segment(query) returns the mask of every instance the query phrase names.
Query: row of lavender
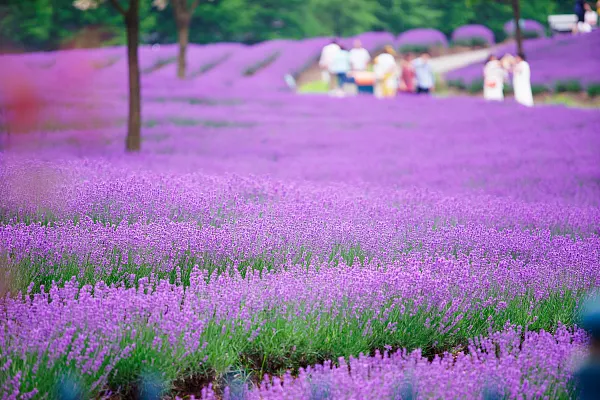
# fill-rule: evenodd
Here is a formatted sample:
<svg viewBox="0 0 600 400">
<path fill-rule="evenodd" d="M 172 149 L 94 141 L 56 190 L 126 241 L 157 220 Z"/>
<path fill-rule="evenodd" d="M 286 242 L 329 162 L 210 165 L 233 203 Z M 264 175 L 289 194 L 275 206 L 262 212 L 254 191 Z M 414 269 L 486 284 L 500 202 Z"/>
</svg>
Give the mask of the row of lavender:
<svg viewBox="0 0 600 400">
<path fill-rule="evenodd" d="M 298 379 L 266 380 L 252 391 L 240 383 L 215 381 L 215 390 L 231 397 L 268 398 L 301 398 L 316 394 L 358 399 L 365 390 L 383 396 L 413 391 L 427 397 L 477 396 L 491 390 L 513 398 L 519 395 L 569 397 L 568 381 L 587 338 L 577 329 L 561 328 L 554 334 L 528 333 L 522 345 L 519 328 L 503 328 L 507 322 L 538 331 L 576 322 L 577 302 L 585 291 L 600 286 L 598 229 L 600 218 L 592 199 L 570 199 L 576 204 L 568 206 L 549 193 L 538 205 L 508 198 L 441 193 L 396 190 L 383 180 L 360 185 L 297 183 L 288 175 L 284 182 L 263 178 L 182 173 L 186 170 L 147 155 L 134 160 L 67 160 L 50 163 L 3 158 L 0 247 L 8 273 L 4 278 L 33 295 L 4 302 L 0 349 L 4 361 L 1 392 L 23 398 L 51 391 L 64 374 L 76 374 L 87 397 L 119 392 L 146 369 L 159 371 L 165 383 L 191 376 L 224 377 L 235 364 L 258 375 L 279 374 L 289 368 L 386 348 L 422 351 L 350 361 L 350 374 L 344 365 L 301 372 Z M 598 164 L 587 164 L 588 152 L 597 136 L 578 131 L 568 141 L 573 152 L 569 169 L 551 172 L 571 187 L 574 170 L 595 177 Z M 348 130 L 318 131 L 332 140 L 340 157 L 357 160 L 362 152 L 340 146 Z M 306 99 L 281 105 L 282 121 L 301 121 Z M 539 148 L 525 138 L 538 136 L 534 131 L 520 130 L 521 144 L 549 154 L 554 163 L 565 146 Z M 255 156 L 249 163 L 231 157 L 226 171 L 255 164 L 261 157 L 259 148 L 251 149 L 232 137 L 228 139 Z M 351 174 L 340 164 L 314 163 L 305 155 L 301 168 L 317 164 L 321 173 Z M 313 132 L 323 116 L 342 115 L 336 104 L 310 117 Z M 464 133 L 451 139 L 477 155 L 476 141 Z M 447 168 L 426 145 L 434 176 Z M 565 116 L 552 109 L 532 111 L 558 124 Z M 278 139 L 303 152 L 294 141 L 314 142 L 290 133 Z M 370 117 L 394 122 L 395 109 Z M 489 144 L 479 167 L 494 163 Z M 292 173 L 293 159 L 271 166 Z M 490 111 L 499 118 L 504 108 L 491 104 Z M 584 120 L 589 112 L 563 110 Z M 463 372 L 476 367 L 482 374 L 476 378 Z M 183 141 L 174 158 L 191 146 Z M 237 113 L 260 114 L 255 106 Z M 485 123 L 477 133 L 487 142 Z M 216 396 L 210 387 L 203 389 L 204 397 Z M 435 112 L 437 125 L 444 123 L 443 114 Z M 149 111 L 172 113 L 163 106 Z M 385 136 L 369 135 L 371 144 Z M 430 364 L 426 358 L 443 353 Z M 556 141 L 551 132 L 544 143 Z M 468 165 L 453 152 L 459 165 Z"/>
<path fill-rule="evenodd" d="M 554 89 L 582 91 L 587 87 L 600 85 L 600 80 L 597 76 L 597 72 L 600 68 L 600 57 L 591 50 L 600 46 L 600 31 L 580 36 L 559 36 L 551 38 L 536 39 L 525 42 L 524 47 L 532 72 L 531 79 L 535 90 L 546 91 Z M 446 79 L 468 86 L 482 80 L 482 72 L 483 66 L 479 64 L 474 64 L 457 70 L 452 71 L 446 75 Z M 512 44 L 507 44 L 496 49 L 494 53 L 500 57 L 507 53 L 516 54 L 516 46 Z"/>
<path fill-rule="evenodd" d="M 287 376 L 282 381 L 267 379 L 251 398 L 307 398 L 315 391 L 335 394 L 337 398 L 354 399 L 367 392 L 385 396 L 406 388 L 396 386 L 408 380 L 420 396 L 442 398 L 479 397 L 489 389 L 509 398 L 529 397 L 569 398 L 568 385 L 570 376 L 584 356 L 587 337 L 581 330 L 561 328 L 561 318 L 569 324 L 575 301 L 568 293 L 550 298 L 528 296 L 508 303 L 498 300 L 480 302 L 480 290 L 488 291 L 485 283 L 469 279 L 467 270 L 453 272 L 454 266 L 435 264 L 427 271 L 422 271 L 423 263 L 403 266 L 349 268 L 291 269 L 279 273 L 212 279 L 209 284 L 200 270 L 193 270 L 188 288 L 163 282 L 141 281 L 137 288 L 109 287 L 102 283 L 77 289 L 75 281 L 23 300 L 8 300 L 4 305 L 3 329 L 0 333 L 3 378 L 0 389 L 6 397 L 27 398 L 52 391 L 63 375 L 77 375 L 86 398 L 118 393 L 145 371 L 160 371 L 162 381 L 169 383 L 190 376 L 226 377 L 235 364 L 256 373 L 283 373 L 279 368 L 369 352 L 374 348 L 422 347 L 423 351 L 400 351 L 391 357 L 362 358 L 350 362 L 350 373 L 342 360 L 340 367 L 309 369 L 294 380 Z M 545 326 L 557 333 L 526 333 L 524 341 L 518 328 L 501 327 L 510 320 L 536 331 Z M 247 392 L 247 385 L 228 382 L 229 390 Z M 533 281 L 543 280 L 543 274 L 530 273 L 525 276 Z M 207 398 L 211 395 L 210 387 L 203 390 Z M 430 364 L 426 358 L 439 353 Z M 494 276 L 492 268 L 484 273 Z"/>
</svg>

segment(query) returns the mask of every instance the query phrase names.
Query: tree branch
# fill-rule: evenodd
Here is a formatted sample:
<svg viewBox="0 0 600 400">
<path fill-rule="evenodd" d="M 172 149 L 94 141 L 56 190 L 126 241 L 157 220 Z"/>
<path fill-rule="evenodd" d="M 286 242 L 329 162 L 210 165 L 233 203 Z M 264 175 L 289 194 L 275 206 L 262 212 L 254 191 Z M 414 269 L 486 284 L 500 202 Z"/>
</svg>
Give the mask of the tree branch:
<svg viewBox="0 0 600 400">
<path fill-rule="evenodd" d="M 200 0 L 194 0 L 190 6 L 189 9 L 190 15 L 193 15 L 194 12 L 198 6 L 200 2 Z"/>
<path fill-rule="evenodd" d="M 118 1 L 119 0 L 110 0 L 110 2 L 117 10 L 117 11 L 125 17 L 127 14 L 127 12 L 121 5 Z"/>
</svg>

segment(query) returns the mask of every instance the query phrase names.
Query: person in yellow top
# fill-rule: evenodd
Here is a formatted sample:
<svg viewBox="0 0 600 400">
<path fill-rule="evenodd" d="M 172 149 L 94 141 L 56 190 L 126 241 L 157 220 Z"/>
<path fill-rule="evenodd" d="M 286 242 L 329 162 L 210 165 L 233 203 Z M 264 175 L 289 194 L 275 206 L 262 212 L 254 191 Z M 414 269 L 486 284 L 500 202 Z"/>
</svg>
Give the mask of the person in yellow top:
<svg viewBox="0 0 600 400">
<path fill-rule="evenodd" d="M 384 47 L 384 52 L 374 59 L 374 71 L 376 84 L 375 93 L 376 97 L 388 98 L 395 97 L 398 86 L 398 76 L 399 70 L 395 58 L 395 50 L 389 45 Z"/>
</svg>

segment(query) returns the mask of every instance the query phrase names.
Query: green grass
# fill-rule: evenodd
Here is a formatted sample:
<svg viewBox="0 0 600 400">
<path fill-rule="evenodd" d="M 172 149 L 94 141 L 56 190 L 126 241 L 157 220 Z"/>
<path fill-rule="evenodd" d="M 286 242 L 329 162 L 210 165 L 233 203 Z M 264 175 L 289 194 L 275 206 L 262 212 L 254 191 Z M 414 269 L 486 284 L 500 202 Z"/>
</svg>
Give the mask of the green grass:
<svg viewBox="0 0 600 400">
<path fill-rule="evenodd" d="M 596 109 L 600 108 L 600 104 L 591 104 L 583 102 L 567 94 L 555 94 L 544 99 L 544 104 L 557 105 L 562 105 L 568 107 L 575 108 Z"/>
<path fill-rule="evenodd" d="M 148 74 L 154 72 L 163 67 L 174 62 L 178 58 L 174 57 L 168 57 L 170 58 L 166 58 L 158 60 L 157 62 L 150 66 L 144 69 L 141 70 L 142 74 Z"/>
<path fill-rule="evenodd" d="M 243 73 L 243 76 L 248 77 L 252 76 L 260 70 L 266 67 L 273 62 L 279 57 L 280 53 L 281 52 L 277 51 L 272 54 L 264 59 L 246 68 Z"/>
<path fill-rule="evenodd" d="M 223 56 L 217 59 L 211 61 L 203 65 L 197 70 L 192 72 L 188 75 L 187 79 L 193 79 L 209 71 L 227 60 L 231 55 L 231 53 L 228 53 Z"/>
<path fill-rule="evenodd" d="M 245 326 L 241 320 L 224 325 L 218 320 L 210 320 L 196 340 L 198 348 L 190 348 L 181 341 L 173 343 L 142 321 L 133 324 L 134 333 L 122 336 L 114 351 L 128 347 L 132 349 L 128 356 L 117 361 L 113 372 L 109 374 L 109 386 L 114 389 L 130 385 L 149 367 L 162 372 L 164 381 L 169 382 L 188 376 L 202 376 L 209 380 L 219 379 L 233 370 L 245 371 L 260 379 L 264 374 L 279 375 L 288 370 L 296 371 L 302 367 L 341 357 L 357 356 L 361 353 L 370 354 L 387 346 L 392 348 L 423 349 L 423 354 L 428 357 L 447 351 L 465 351 L 469 339 L 478 336 L 486 336 L 490 330 L 501 330 L 507 322 L 537 330 L 544 329 L 552 332 L 559 323 L 573 324 L 579 294 L 567 292 L 564 296 L 556 295 L 538 303 L 530 295 L 512 300 L 503 311 L 498 311 L 492 307 L 487 307 L 478 312 L 465 315 L 447 333 L 442 333 L 444 309 L 419 309 L 412 313 L 404 311 L 397 303 L 388 305 L 381 310 L 368 310 L 358 316 L 348 317 L 344 310 L 351 310 L 352 304 L 345 302 L 334 304 L 329 308 L 318 308 L 300 318 L 296 314 L 298 305 L 290 305 L 286 314 L 274 313 L 267 309 L 257 314 L 250 326 Z M 10 375 L 23 370 L 22 391 L 37 387 L 40 391 L 49 393 L 58 378 L 68 372 L 76 373 L 75 362 L 67 360 L 66 355 L 50 368 L 43 361 L 47 356 L 43 353 L 13 357 L 14 362 L 6 371 Z M 95 375 L 83 377 L 86 396 L 98 395 L 98 388 L 92 390 L 91 385 L 108 367 L 108 358 Z M 161 348 L 152 345 L 156 338 L 160 338 L 163 344 Z M 384 319 L 376 318 L 376 311 L 388 314 Z M 453 320 L 460 314 L 454 313 L 449 320 Z M 532 303 L 538 305 L 530 309 Z M 39 368 L 34 376 L 34 368 Z"/>
<path fill-rule="evenodd" d="M 298 90 L 299 93 L 308 94 L 323 94 L 329 92 L 329 84 L 321 80 L 317 81 L 309 82 L 299 87 Z"/>
<path fill-rule="evenodd" d="M 143 100 L 150 102 L 165 103 L 171 102 L 180 103 L 187 103 L 191 105 L 197 105 L 220 106 L 225 105 L 229 106 L 233 106 L 243 104 L 242 100 L 234 99 L 214 99 L 199 97 L 152 97 Z"/>
</svg>

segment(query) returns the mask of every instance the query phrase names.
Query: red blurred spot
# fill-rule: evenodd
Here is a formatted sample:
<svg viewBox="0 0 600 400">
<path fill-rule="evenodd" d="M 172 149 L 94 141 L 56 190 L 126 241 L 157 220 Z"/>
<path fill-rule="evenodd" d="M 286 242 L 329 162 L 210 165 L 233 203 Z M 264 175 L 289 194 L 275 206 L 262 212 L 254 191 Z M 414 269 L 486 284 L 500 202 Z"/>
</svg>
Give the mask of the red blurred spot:
<svg viewBox="0 0 600 400">
<path fill-rule="evenodd" d="M 21 133 L 35 128 L 39 120 L 40 115 L 43 102 L 34 82 L 27 75 L 27 67 L 23 65 L 13 65 L 10 67 L 3 67 L 0 76 L 0 108 L 2 106 L 4 123 L 7 127 L 8 133 Z"/>
</svg>

